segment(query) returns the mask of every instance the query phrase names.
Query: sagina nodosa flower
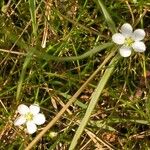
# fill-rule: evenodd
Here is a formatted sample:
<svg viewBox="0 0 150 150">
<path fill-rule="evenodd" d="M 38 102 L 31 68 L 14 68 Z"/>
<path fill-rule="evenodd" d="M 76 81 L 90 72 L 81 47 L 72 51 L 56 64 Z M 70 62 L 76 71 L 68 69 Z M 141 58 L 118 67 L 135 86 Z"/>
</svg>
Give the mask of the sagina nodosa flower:
<svg viewBox="0 0 150 150">
<path fill-rule="evenodd" d="M 122 45 L 119 50 L 121 56 L 126 57 L 130 56 L 132 51 L 132 49 L 137 52 L 144 52 L 146 49 L 146 47 L 143 41 L 142 40 L 144 39 L 145 35 L 145 31 L 142 29 L 136 29 L 134 32 L 132 26 L 128 23 L 126 23 L 121 26 L 121 32 L 119 33 L 115 33 L 112 37 L 113 42 L 117 44 Z"/>
<path fill-rule="evenodd" d="M 20 116 L 15 120 L 14 125 L 19 126 L 25 124 L 27 128 L 26 127 L 26 131 L 30 134 L 34 134 L 32 133 L 36 132 L 37 128 L 37 125 L 42 125 L 45 121 L 45 117 L 42 113 L 38 113 L 40 112 L 40 107 L 37 105 L 30 105 L 29 107 L 23 104 L 21 104 L 20 106 L 19 104 L 17 111 L 19 112 Z"/>
</svg>

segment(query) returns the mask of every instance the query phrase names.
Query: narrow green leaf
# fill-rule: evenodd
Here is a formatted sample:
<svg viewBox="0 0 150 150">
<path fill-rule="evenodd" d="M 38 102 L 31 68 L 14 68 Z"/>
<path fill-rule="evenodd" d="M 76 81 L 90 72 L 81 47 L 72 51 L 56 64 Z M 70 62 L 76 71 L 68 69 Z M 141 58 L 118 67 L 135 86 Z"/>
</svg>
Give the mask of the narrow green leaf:
<svg viewBox="0 0 150 150">
<path fill-rule="evenodd" d="M 83 54 L 78 56 L 64 57 L 58 57 L 49 55 L 49 54 L 37 51 L 35 53 L 38 58 L 44 59 L 48 61 L 50 60 L 61 61 L 69 61 L 80 60 L 88 57 L 93 55 L 98 52 L 100 52 L 100 51 L 105 49 L 114 45 L 113 43 L 105 43 L 103 44 L 98 46 L 93 48 L 93 49 L 90 50 Z"/>
<path fill-rule="evenodd" d="M 105 18 L 108 25 L 112 33 L 115 33 L 117 31 L 115 25 L 115 24 L 107 10 L 107 9 L 103 3 L 102 0 L 97 0 L 97 2 L 96 0 L 97 4 L 101 9 Z"/>
<path fill-rule="evenodd" d="M 79 127 L 76 132 L 74 137 L 69 148 L 69 150 L 74 150 L 77 144 L 77 142 L 81 135 L 90 117 L 95 106 L 98 101 L 103 89 L 104 89 L 105 86 L 114 69 L 116 64 L 117 64 L 119 56 L 120 55 L 116 55 L 112 60 L 109 65 L 101 79 L 100 82 L 99 82 L 97 87 L 91 97 L 91 100 L 84 116 L 81 122 Z"/>
<path fill-rule="evenodd" d="M 23 83 L 25 76 L 26 70 L 28 66 L 28 64 L 29 64 L 31 59 L 32 59 L 35 49 L 31 49 L 26 57 L 25 61 L 24 62 L 20 76 L 18 83 L 16 97 L 17 104 L 18 103 L 21 96 L 21 92 Z"/>
<path fill-rule="evenodd" d="M 37 36 L 37 30 L 36 17 L 36 1 L 34 0 L 29 0 L 29 8 L 32 22 L 33 34 L 35 36 Z"/>
</svg>

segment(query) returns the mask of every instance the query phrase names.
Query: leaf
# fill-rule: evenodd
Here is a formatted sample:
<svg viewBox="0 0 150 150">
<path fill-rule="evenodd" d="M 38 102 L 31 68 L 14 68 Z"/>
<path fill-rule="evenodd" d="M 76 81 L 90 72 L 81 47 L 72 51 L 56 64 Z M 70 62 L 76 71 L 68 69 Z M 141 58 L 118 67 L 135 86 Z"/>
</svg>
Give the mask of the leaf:
<svg viewBox="0 0 150 150">
<path fill-rule="evenodd" d="M 120 56 L 116 55 L 111 61 L 109 65 L 101 79 L 98 84 L 94 92 L 91 97 L 91 100 L 84 116 L 80 124 L 80 125 L 77 130 L 73 139 L 69 148 L 69 150 L 74 150 L 77 144 L 77 142 L 81 135 L 91 115 L 93 110 L 94 110 L 95 106 L 96 105 L 103 90 L 106 84 L 114 69 L 116 64 L 117 64 L 118 58 Z"/>
<path fill-rule="evenodd" d="M 108 25 L 112 33 L 115 33 L 117 31 L 115 25 L 115 24 L 107 10 L 107 9 L 103 3 L 102 0 L 97 0 L 97 2 L 96 0 L 97 4 L 101 9 L 105 18 Z"/>
<path fill-rule="evenodd" d="M 36 17 L 36 1 L 34 0 L 29 0 L 29 6 L 31 17 L 32 22 L 33 34 L 35 37 L 37 34 L 37 30 Z"/>
</svg>

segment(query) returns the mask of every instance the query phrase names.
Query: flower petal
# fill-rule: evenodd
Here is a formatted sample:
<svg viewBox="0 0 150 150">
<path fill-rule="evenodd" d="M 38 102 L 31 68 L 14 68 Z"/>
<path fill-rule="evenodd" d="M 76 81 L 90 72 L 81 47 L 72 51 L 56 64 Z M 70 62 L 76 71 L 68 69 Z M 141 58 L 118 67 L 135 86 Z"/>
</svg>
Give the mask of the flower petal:
<svg viewBox="0 0 150 150">
<path fill-rule="evenodd" d="M 44 115 L 40 113 L 36 115 L 35 115 L 33 119 L 33 122 L 38 125 L 42 125 L 45 121 L 46 120 Z"/>
<path fill-rule="evenodd" d="M 113 35 L 112 38 L 113 42 L 120 45 L 123 44 L 124 44 L 125 38 L 122 34 L 118 33 L 117 33 Z"/>
<path fill-rule="evenodd" d="M 23 104 L 22 104 L 18 106 L 18 112 L 22 115 L 23 115 L 29 112 L 29 110 L 28 106 L 27 106 Z"/>
<path fill-rule="evenodd" d="M 14 125 L 17 126 L 19 126 L 25 123 L 26 121 L 25 117 L 23 116 L 18 117 L 14 122 Z"/>
<path fill-rule="evenodd" d="M 121 56 L 124 57 L 129 57 L 131 54 L 131 48 L 130 47 L 126 47 L 122 46 L 119 50 Z"/>
<path fill-rule="evenodd" d="M 135 41 L 138 41 L 143 40 L 146 34 L 144 30 L 142 29 L 136 29 L 133 33 L 133 37 Z"/>
<path fill-rule="evenodd" d="M 28 121 L 26 125 L 27 125 L 27 132 L 30 134 L 32 134 L 37 131 L 37 127 L 33 121 Z"/>
<path fill-rule="evenodd" d="M 39 113 L 40 111 L 40 107 L 38 105 L 34 104 L 35 105 L 31 105 L 29 108 L 31 113 L 35 115 Z"/>
<path fill-rule="evenodd" d="M 131 36 L 133 31 L 133 30 L 132 26 L 128 23 L 124 23 L 121 27 L 121 33 L 125 36 Z"/>
<path fill-rule="evenodd" d="M 144 43 L 142 42 L 134 42 L 132 45 L 132 49 L 133 47 L 134 51 L 139 52 L 144 52 L 146 49 L 146 47 Z"/>
</svg>

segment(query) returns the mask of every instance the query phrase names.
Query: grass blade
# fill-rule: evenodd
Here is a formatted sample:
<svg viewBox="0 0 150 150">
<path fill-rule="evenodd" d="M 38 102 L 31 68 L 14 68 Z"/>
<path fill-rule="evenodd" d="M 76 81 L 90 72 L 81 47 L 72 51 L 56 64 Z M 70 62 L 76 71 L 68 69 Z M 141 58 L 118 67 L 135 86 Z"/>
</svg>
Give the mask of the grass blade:
<svg viewBox="0 0 150 150">
<path fill-rule="evenodd" d="M 100 94 L 101 96 L 102 91 L 104 88 L 106 84 L 114 69 L 116 64 L 117 64 L 118 59 L 118 55 L 116 55 L 112 60 L 109 65 L 103 76 L 100 81 L 97 87 L 91 97 L 91 100 L 84 116 L 81 122 L 79 127 L 76 132 L 74 137 L 69 148 L 69 150 L 74 150 L 77 144 L 77 142 L 81 135 L 89 119 L 96 104 L 99 99 Z"/>
<path fill-rule="evenodd" d="M 105 6 L 102 1 L 103 0 L 97 0 L 97 4 L 101 9 L 105 18 L 108 25 L 112 33 L 115 33 L 117 31 L 115 25 L 115 24 L 107 10 Z"/>
<path fill-rule="evenodd" d="M 26 58 L 23 65 L 20 77 L 18 83 L 16 97 L 17 104 L 18 104 L 21 96 L 22 85 L 23 83 L 26 71 L 27 68 L 29 63 L 30 63 L 30 59 L 31 60 L 34 53 L 34 50 L 36 49 L 31 49 L 27 56 L 26 57 Z"/>
<path fill-rule="evenodd" d="M 34 0 L 29 0 L 29 6 L 31 17 L 32 22 L 33 34 L 35 37 L 37 34 L 37 30 L 36 17 L 36 1 Z"/>
</svg>

